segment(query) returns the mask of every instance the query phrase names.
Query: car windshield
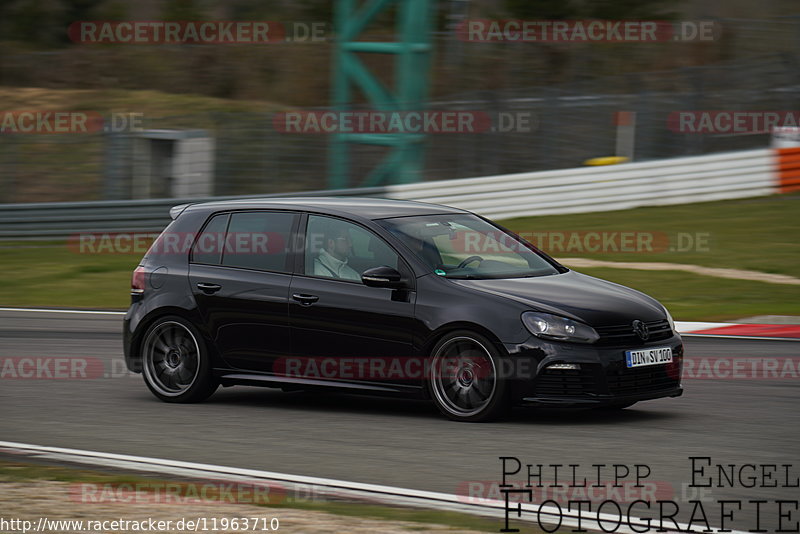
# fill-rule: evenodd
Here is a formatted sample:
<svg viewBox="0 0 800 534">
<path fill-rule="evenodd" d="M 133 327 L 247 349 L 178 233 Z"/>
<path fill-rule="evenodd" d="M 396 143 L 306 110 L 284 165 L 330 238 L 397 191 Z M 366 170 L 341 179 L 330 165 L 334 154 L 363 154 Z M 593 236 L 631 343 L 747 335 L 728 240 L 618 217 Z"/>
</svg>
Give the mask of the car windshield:
<svg viewBox="0 0 800 534">
<path fill-rule="evenodd" d="M 534 247 L 520 238 L 501 229 L 476 216 L 468 214 L 448 214 L 391 218 L 379 221 L 383 226 L 402 241 L 438 275 L 455 279 L 485 279 L 531 277 L 558 274 L 559 270 L 536 251 Z"/>
</svg>

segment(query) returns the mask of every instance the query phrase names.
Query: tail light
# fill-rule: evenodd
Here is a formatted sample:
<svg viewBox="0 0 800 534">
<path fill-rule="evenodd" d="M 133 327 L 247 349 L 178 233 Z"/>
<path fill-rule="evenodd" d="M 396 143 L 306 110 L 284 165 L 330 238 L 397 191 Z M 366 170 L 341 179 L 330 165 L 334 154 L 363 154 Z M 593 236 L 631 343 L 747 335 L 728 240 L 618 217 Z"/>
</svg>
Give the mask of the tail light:
<svg viewBox="0 0 800 534">
<path fill-rule="evenodd" d="M 131 284 L 131 296 L 143 295 L 145 288 L 145 278 L 146 272 L 144 266 L 138 266 L 134 271 L 132 275 Z"/>
</svg>

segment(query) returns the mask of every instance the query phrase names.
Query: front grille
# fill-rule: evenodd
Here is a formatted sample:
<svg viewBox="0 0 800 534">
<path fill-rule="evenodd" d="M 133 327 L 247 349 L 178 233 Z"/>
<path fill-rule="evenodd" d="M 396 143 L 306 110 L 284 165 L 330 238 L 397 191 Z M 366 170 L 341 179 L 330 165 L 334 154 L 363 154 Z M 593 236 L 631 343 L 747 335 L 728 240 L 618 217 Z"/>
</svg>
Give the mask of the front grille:
<svg viewBox="0 0 800 534">
<path fill-rule="evenodd" d="M 536 379 L 534 387 L 534 391 L 536 395 L 545 396 L 583 396 L 596 393 L 598 386 L 595 374 L 589 369 L 585 367 L 579 369 L 544 369 Z"/>
<path fill-rule="evenodd" d="M 680 356 L 676 356 L 672 364 L 647 366 L 638 368 L 617 367 L 608 369 L 606 377 L 609 393 L 613 395 L 630 395 L 674 388 L 680 384 Z"/>
<path fill-rule="evenodd" d="M 632 324 L 601 327 L 595 328 L 600 338 L 596 343 L 598 345 L 640 345 L 646 343 L 634 332 Z M 670 338 L 673 334 L 671 329 L 667 320 L 645 322 L 648 328 L 649 336 L 646 342 L 658 341 Z"/>
<path fill-rule="evenodd" d="M 546 397 L 593 397 L 598 395 L 627 396 L 673 389 L 680 385 L 680 378 L 682 355 L 679 351 L 674 354 L 672 363 L 634 368 L 626 368 L 624 361 L 617 361 L 605 366 L 582 363 L 580 369 L 544 369 L 535 379 L 532 393 L 537 396 Z"/>
</svg>

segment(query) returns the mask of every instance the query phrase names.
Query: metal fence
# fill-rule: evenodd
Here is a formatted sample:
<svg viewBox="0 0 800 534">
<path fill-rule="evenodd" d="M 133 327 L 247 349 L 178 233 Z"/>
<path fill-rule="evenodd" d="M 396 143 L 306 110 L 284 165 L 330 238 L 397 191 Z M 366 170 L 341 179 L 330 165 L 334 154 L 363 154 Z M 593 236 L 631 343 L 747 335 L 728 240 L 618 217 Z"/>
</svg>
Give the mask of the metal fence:
<svg viewBox="0 0 800 534">
<path fill-rule="evenodd" d="M 55 240 L 75 240 L 81 233 L 150 232 L 161 232 L 170 221 L 169 208 L 186 201 L 194 203 L 244 197 L 211 197 L 207 198 L 130 200 L 118 201 L 29 203 L 0 204 L 0 241 Z M 312 195 L 339 196 L 386 196 L 386 188 L 361 188 L 317 192 L 297 193 L 296 196 Z"/>
<path fill-rule="evenodd" d="M 670 53 L 666 43 L 632 46 L 627 63 L 624 49 L 583 45 L 572 47 L 564 68 L 547 67 L 542 49 L 453 42 L 439 36 L 440 61 L 449 61 L 436 76 L 438 87 L 429 109 L 483 111 L 495 118 L 502 114 L 528 114 L 531 130 L 428 135 L 423 180 L 427 181 L 579 167 L 588 158 L 613 155 L 615 148 L 614 116 L 617 111 L 636 111 L 635 162 L 768 146 L 768 134 L 728 135 L 675 133 L 666 124 L 671 112 L 686 110 L 800 110 L 800 62 L 796 46 L 800 41 L 800 23 L 794 19 L 771 21 L 727 21 L 725 41 L 707 46 L 705 66 L 675 66 L 681 59 L 666 61 Z M 271 113 L 222 113 L 217 112 L 144 119 L 145 129 L 203 129 L 213 138 L 213 185 L 207 195 L 251 195 L 327 189 L 328 138 L 324 135 L 281 133 L 274 128 Z M 131 183 L 136 158 L 135 135 L 99 133 L 40 136 L 17 134 L 0 134 L 0 202 L 115 200 L 135 197 Z M 356 187 L 381 156 L 381 147 L 359 146 L 354 151 L 351 187 Z M 0 60 L 0 80 L 9 81 L 11 73 L 21 71 L 24 54 Z M 482 69 L 491 60 L 503 61 L 503 72 Z M 642 62 L 662 58 L 651 64 L 670 67 L 663 70 L 645 69 Z M 53 69 L 70 79 L 74 69 L 57 68 Z M 179 86 L 198 83 L 187 74 Z M 151 192 L 153 196 L 170 196 L 169 189 Z M 123 87 L 136 87 L 135 80 L 126 78 Z M 601 77 L 600 71 L 627 73 Z M 179 65 L 180 54 L 171 50 L 175 64 Z M 38 79 L 29 72 L 26 80 L 35 84 Z M 58 62 L 58 54 L 50 54 L 47 61 Z M 102 55 L 110 52 L 100 50 L 85 53 Z M 453 93 L 452 87 L 471 89 Z M 162 83 L 147 76 L 147 83 Z"/>
<path fill-rule="evenodd" d="M 789 190 L 784 188 L 784 174 L 794 177 L 797 169 L 800 149 L 791 149 L 792 160 L 782 169 L 780 150 L 761 149 L 621 165 L 514 174 L 432 182 L 318 192 L 325 195 L 378 197 L 439 203 L 470 210 L 495 219 L 539 215 L 590 212 L 762 196 Z M 48 203 L 0 205 L 0 240 L 80 239 L 81 234 L 106 233 L 159 232 L 169 221 L 168 208 L 183 201 L 200 202 L 213 199 L 186 199 L 182 200 L 147 200 L 75 203 Z"/>
</svg>

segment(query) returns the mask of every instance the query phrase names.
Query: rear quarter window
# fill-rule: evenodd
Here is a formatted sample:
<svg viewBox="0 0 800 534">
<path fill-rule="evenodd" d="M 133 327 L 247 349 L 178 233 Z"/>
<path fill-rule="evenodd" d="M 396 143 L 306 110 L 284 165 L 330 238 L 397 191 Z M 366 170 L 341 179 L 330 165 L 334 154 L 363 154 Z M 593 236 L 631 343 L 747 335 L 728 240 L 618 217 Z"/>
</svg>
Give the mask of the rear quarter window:
<svg viewBox="0 0 800 534">
<path fill-rule="evenodd" d="M 229 214 L 220 214 L 211 218 L 195 241 L 191 255 L 191 261 L 198 263 L 217 265 L 221 263 L 224 242 L 229 218 Z"/>
</svg>

